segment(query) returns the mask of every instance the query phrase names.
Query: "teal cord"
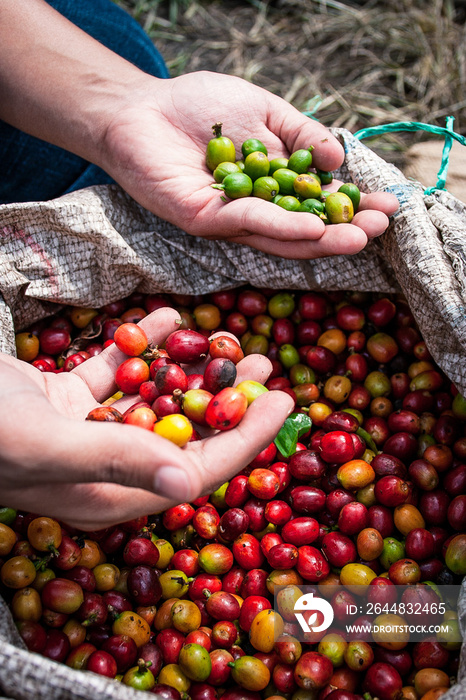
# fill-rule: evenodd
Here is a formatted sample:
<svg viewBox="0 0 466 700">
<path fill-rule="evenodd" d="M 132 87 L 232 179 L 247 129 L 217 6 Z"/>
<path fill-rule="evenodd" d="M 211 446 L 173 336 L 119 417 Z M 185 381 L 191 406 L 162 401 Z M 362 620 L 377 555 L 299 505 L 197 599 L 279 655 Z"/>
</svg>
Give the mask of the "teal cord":
<svg viewBox="0 0 466 700">
<path fill-rule="evenodd" d="M 442 153 L 442 159 L 440 168 L 437 174 L 437 183 L 435 187 L 428 188 L 425 192 L 425 194 L 432 194 L 437 189 L 445 189 L 446 178 L 448 169 L 450 152 L 453 144 L 453 139 L 451 133 L 445 136 L 445 141 Z M 454 117 L 450 116 L 446 120 L 446 128 L 449 132 L 453 132 Z"/>
<path fill-rule="evenodd" d="M 453 144 L 454 139 L 466 147 L 466 137 L 456 133 L 453 129 L 454 117 L 450 116 L 446 120 L 446 127 L 441 127 L 420 122 L 396 122 L 378 126 L 361 129 L 353 135 L 360 140 L 366 138 L 379 135 L 390 132 L 409 131 L 417 131 L 421 130 L 445 137 L 445 141 L 442 154 L 442 159 L 440 168 L 437 174 L 437 182 L 436 186 L 425 189 L 425 194 L 430 194 L 437 190 L 445 190 L 446 177 L 448 169 L 450 152 Z"/>
<path fill-rule="evenodd" d="M 322 99 L 320 95 L 316 95 L 311 99 L 309 100 L 306 106 L 306 111 L 302 112 L 304 115 L 317 121 L 319 120 L 314 115 L 318 110 L 322 103 Z"/>
</svg>

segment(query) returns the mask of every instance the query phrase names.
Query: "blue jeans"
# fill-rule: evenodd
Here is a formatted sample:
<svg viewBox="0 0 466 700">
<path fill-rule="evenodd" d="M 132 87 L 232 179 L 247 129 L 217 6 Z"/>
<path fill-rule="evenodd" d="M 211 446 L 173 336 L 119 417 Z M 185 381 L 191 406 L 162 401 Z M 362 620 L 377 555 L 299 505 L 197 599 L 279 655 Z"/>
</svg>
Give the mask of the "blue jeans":
<svg viewBox="0 0 466 700">
<path fill-rule="evenodd" d="M 45 201 L 75 190 L 92 185 L 112 183 L 112 179 L 100 168 L 69 152 L 25 133 L 0 120 L 0 204 L 30 201 Z M 90 35 L 146 72 L 161 78 L 168 78 L 169 74 L 162 57 L 142 28 L 129 14 L 109 0 L 46 0 L 50 5 Z"/>
</svg>

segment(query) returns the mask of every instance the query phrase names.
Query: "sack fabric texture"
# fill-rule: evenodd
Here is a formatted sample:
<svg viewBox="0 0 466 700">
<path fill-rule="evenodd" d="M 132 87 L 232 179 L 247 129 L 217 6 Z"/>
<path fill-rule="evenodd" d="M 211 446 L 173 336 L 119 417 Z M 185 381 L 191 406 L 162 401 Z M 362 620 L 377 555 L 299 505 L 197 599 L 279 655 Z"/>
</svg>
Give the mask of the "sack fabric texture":
<svg viewBox="0 0 466 700">
<path fill-rule="evenodd" d="M 193 237 L 142 208 L 116 185 L 101 185 L 80 190 L 50 201 L 0 205 L 0 351 L 15 354 L 14 334 L 33 322 L 56 313 L 63 305 L 98 307 L 138 291 L 146 293 L 169 292 L 196 294 L 237 287 L 247 283 L 259 287 L 308 290 L 353 290 L 404 294 L 433 358 L 462 394 L 466 395 L 466 204 L 445 190 L 424 195 L 424 186 L 382 159 L 345 129 L 332 129 L 345 147 L 345 163 L 335 176 L 358 185 L 363 192 L 386 191 L 397 195 L 400 206 L 385 234 L 369 243 L 358 255 L 328 257 L 315 260 L 286 260 L 253 250 L 247 246 Z M 95 700 L 141 697 L 139 692 L 94 674 L 78 672 L 25 650 L 5 604 L 0 601 L 0 692 L 16 700 Z M 459 681 L 442 699 L 455 700 L 466 696 L 466 645 L 463 645 Z M 463 634 L 466 630 L 466 587 L 458 605 Z"/>
</svg>

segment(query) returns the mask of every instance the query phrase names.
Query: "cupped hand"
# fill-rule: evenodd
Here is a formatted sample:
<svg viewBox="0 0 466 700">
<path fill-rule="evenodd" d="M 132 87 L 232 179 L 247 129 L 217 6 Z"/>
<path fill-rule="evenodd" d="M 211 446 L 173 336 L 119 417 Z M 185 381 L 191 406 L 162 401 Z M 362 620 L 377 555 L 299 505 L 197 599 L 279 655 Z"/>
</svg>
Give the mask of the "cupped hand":
<svg viewBox="0 0 466 700">
<path fill-rule="evenodd" d="M 115 391 L 114 372 L 125 356 L 113 344 L 96 357 L 89 359 L 70 373 L 42 373 L 30 365 L 6 355 L 0 355 L 0 382 L 2 389 L 0 400 L 0 482 L 1 504 L 54 517 L 83 530 L 93 530 L 163 510 L 173 504 L 192 500 L 201 494 L 210 492 L 230 478 L 248 463 L 272 441 L 292 408 L 292 400 L 284 392 L 271 392 L 261 395 L 248 409 L 242 421 L 235 429 L 190 443 L 183 449 L 147 430 L 125 424 L 85 421 L 87 413 Z M 141 323 L 152 343 L 159 344 L 178 327 L 179 316 L 173 309 L 162 308 L 144 318 Z M 265 382 L 272 368 L 267 358 L 257 355 L 247 357 L 238 364 L 238 382 L 246 378 Z"/>
<path fill-rule="evenodd" d="M 146 208 L 193 235 L 247 244 L 264 252 L 288 258 L 315 258 L 329 255 L 358 253 L 368 240 L 383 233 L 389 224 L 388 217 L 398 209 L 398 200 L 391 194 L 380 193 L 363 197 L 360 211 L 351 224 L 327 226 L 316 216 L 286 211 L 269 202 L 252 197 L 224 202 L 218 190 L 212 188 L 213 178 L 205 164 L 206 145 L 212 136 L 212 125 L 217 122 L 223 123 L 223 134 L 230 137 L 237 147 L 237 158 L 241 157 L 241 144 L 249 137 L 259 138 L 267 147 L 270 158 L 289 155 L 293 150 L 313 146 L 313 165 L 322 170 L 334 170 L 342 164 L 345 154 L 340 143 L 324 126 L 306 117 L 284 100 L 242 79 L 216 73 L 196 72 L 166 81 L 144 76 L 137 85 L 129 103 L 117 110 L 106 130 L 101 165 L 132 197 Z"/>
</svg>

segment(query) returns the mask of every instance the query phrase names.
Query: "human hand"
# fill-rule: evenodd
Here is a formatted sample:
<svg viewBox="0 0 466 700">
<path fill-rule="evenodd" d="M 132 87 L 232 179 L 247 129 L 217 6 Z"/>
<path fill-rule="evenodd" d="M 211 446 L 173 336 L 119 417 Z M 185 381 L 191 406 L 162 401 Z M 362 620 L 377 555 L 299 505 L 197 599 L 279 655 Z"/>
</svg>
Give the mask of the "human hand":
<svg viewBox="0 0 466 700">
<path fill-rule="evenodd" d="M 252 135 L 266 144 L 270 157 L 288 156 L 293 150 L 313 146 L 313 165 L 322 170 L 335 170 L 344 160 L 343 148 L 324 126 L 304 116 L 284 100 L 241 79 L 216 73 L 200 72 L 169 80 L 157 80 L 149 76 L 143 78 L 129 102 L 116 111 L 106 131 L 101 165 L 135 200 L 156 214 L 194 235 L 246 244 L 264 252 L 288 258 L 313 258 L 337 254 L 352 254 L 361 250 L 370 238 L 380 235 L 388 227 L 388 216 L 398 209 L 397 199 L 392 194 L 376 193 L 362 196 L 361 205 L 351 224 L 325 225 L 318 217 L 287 211 L 253 196 L 224 203 L 219 192 L 211 187 L 213 179 L 205 164 L 206 144 L 212 136 L 211 125 L 218 121 L 223 122 L 223 133 L 239 146 Z"/>
<path fill-rule="evenodd" d="M 51 516 L 84 530 L 98 529 L 143 515 L 161 511 L 176 503 L 193 500 L 202 493 L 209 493 L 240 470 L 271 442 L 293 407 L 291 398 L 281 391 L 262 394 L 248 409 L 240 424 L 233 430 L 192 442 L 182 449 L 149 431 L 129 425 L 85 421 L 87 414 L 115 391 L 114 372 L 125 356 L 113 344 L 96 357 L 89 359 L 70 373 L 42 373 L 30 365 L 7 355 L 0 355 L 0 382 L 2 389 L 0 400 L 0 491 L 3 505 Z M 177 327 L 178 312 L 170 308 L 162 308 L 144 318 L 141 322 L 152 344 L 160 344 Z M 265 382 L 271 369 L 269 359 L 259 355 L 250 355 L 237 364 L 238 382 L 246 378 Z"/>
<path fill-rule="evenodd" d="M 343 148 L 325 127 L 303 115 L 283 99 L 242 79 L 217 73 L 197 72 L 166 80 L 158 79 L 143 72 L 73 25 L 43 0 L 32 0 L 25 6 L 12 0 L 0 2 L 0 117 L 22 130 L 74 153 L 104 169 L 138 202 L 149 210 L 193 235 L 247 244 L 259 250 L 282 257 L 308 259 L 337 254 L 353 254 L 361 250 L 370 238 L 382 234 L 388 224 L 388 216 L 398 209 L 397 198 L 384 192 L 363 196 L 359 211 L 351 223 L 326 226 L 318 217 L 284 210 L 258 198 L 250 197 L 224 203 L 218 192 L 210 186 L 213 179 L 205 164 L 205 154 L 213 123 L 223 122 L 225 132 L 239 148 L 245 138 L 256 137 L 266 145 L 271 157 L 286 156 L 298 148 L 314 146 L 313 163 L 322 170 L 335 170 L 344 160 Z"/>
</svg>

